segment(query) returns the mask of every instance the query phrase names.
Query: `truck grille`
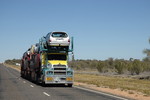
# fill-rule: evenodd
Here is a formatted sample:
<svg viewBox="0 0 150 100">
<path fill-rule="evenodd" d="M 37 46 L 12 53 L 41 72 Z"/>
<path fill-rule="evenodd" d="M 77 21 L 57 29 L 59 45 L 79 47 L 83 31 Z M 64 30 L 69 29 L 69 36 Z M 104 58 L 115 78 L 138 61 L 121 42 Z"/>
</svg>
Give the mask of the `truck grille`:
<svg viewBox="0 0 150 100">
<path fill-rule="evenodd" d="M 66 65 L 55 65 L 53 66 L 54 68 L 54 75 L 66 75 Z"/>
<path fill-rule="evenodd" d="M 54 72 L 54 75 L 66 75 L 66 72 Z"/>
<path fill-rule="evenodd" d="M 54 70 L 66 70 L 66 68 L 54 68 Z"/>
</svg>

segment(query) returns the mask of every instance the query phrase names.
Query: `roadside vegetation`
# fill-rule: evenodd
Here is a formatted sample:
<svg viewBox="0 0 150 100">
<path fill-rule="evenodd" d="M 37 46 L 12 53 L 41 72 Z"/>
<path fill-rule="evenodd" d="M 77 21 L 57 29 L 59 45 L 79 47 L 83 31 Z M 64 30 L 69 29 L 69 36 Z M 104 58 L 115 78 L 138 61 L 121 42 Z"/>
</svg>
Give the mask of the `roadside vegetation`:
<svg viewBox="0 0 150 100">
<path fill-rule="evenodd" d="M 13 60 L 9 59 L 7 60 L 5 60 L 4 65 L 10 67 L 20 70 L 21 68 L 22 67 L 16 64 L 21 64 L 21 59 L 11 59 Z"/>
<path fill-rule="evenodd" d="M 88 69 L 92 70 L 94 69 L 98 71 L 100 73 L 110 73 L 117 74 L 121 75 L 122 74 L 139 75 L 141 73 L 146 72 L 150 73 L 150 49 L 146 49 L 142 51 L 144 52 L 143 53 L 147 55 L 143 60 L 135 59 L 131 58 L 128 60 L 120 59 L 108 58 L 108 59 L 103 61 L 99 60 L 77 60 L 71 61 L 70 60 L 69 65 L 76 70 L 84 70 Z M 149 38 L 149 42 L 150 44 L 150 40 Z"/>
<path fill-rule="evenodd" d="M 145 96 L 150 96 L 150 81 L 148 80 L 142 80 L 130 78 L 121 77 L 107 76 L 96 75 L 82 74 L 75 74 L 75 81 L 78 82 L 89 84 L 92 84 L 98 86 L 96 87 L 109 88 L 114 89 L 118 89 L 122 91 L 127 91 L 130 95 L 131 91 L 133 93 L 135 92 L 133 91 L 141 93 Z"/>
<path fill-rule="evenodd" d="M 9 59 L 4 61 L 6 62 L 4 63 L 12 65 L 16 65 L 16 63 L 21 64 L 21 59 L 11 59 L 13 60 Z"/>
<path fill-rule="evenodd" d="M 137 59 L 133 59 L 131 58 L 130 60 L 118 59 L 108 58 L 110 59 L 104 60 L 106 61 L 94 60 L 79 60 L 71 61 L 70 60 L 69 65 L 76 70 L 91 70 L 95 69 L 96 70 L 100 73 L 112 73 L 116 75 L 117 74 L 123 74 L 138 75 L 141 73 L 146 72 L 150 72 L 150 61 L 141 61 Z"/>
</svg>

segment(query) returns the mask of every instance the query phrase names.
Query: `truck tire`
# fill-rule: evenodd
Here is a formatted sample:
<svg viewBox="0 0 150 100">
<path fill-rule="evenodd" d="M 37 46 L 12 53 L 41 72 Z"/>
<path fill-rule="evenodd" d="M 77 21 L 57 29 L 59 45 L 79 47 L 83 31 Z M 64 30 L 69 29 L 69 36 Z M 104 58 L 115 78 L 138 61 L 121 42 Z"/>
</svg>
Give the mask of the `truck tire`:
<svg viewBox="0 0 150 100">
<path fill-rule="evenodd" d="M 72 87 L 74 85 L 72 84 L 68 84 L 67 87 Z"/>
<path fill-rule="evenodd" d="M 36 78 L 35 82 L 38 86 L 39 84 L 39 78 L 37 74 L 36 73 Z"/>
<path fill-rule="evenodd" d="M 42 82 L 42 86 L 45 87 L 46 87 L 46 86 L 45 82 Z"/>
<path fill-rule="evenodd" d="M 23 73 L 25 72 L 21 71 L 21 77 L 24 78 L 24 74 Z"/>
</svg>

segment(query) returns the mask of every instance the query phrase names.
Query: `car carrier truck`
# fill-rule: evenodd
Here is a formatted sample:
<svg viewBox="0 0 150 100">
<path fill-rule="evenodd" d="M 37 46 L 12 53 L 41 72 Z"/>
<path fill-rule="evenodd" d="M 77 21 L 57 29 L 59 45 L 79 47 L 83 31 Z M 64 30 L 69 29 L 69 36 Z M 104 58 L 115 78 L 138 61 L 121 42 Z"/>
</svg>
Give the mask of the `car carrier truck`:
<svg viewBox="0 0 150 100">
<path fill-rule="evenodd" d="M 45 48 L 45 37 L 42 37 L 36 45 L 32 45 L 31 48 L 30 48 L 23 54 L 21 68 L 21 75 L 22 77 L 37 83 L 42 83 L 43 86 L 47 84 L 63 84 L 69 86 L 67 87 L 72 87 L 74 78 L 74 73 L 73 69 L 71 69 L 68 65 L 68 60 L 69 56 L 68 56 L 70 52 L 73 53 L 73 37 L 71 38 L 71 42 L 70 46 L 66 49 L 66 47 L 62 46 L 46 46 Z"/>
</svg>

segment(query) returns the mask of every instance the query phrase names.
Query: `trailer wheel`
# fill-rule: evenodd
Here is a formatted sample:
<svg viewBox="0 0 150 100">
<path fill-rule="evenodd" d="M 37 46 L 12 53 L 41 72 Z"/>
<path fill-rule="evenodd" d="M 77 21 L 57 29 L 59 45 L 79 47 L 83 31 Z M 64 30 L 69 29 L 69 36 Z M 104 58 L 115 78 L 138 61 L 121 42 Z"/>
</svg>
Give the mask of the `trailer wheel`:
<svg viewBox="0 0 150 100">
<path fill-rule="evenodd" d="M 38 86 L 39 84 L 39 79 L 37 75 L 36 74 L 36 78 L 35 82 Z"/>
<path fill-rule="evenodd" d="M 24 78 L 24 75 L 22 71 L 21 72 L 21 77 Z"/>
</svg>

